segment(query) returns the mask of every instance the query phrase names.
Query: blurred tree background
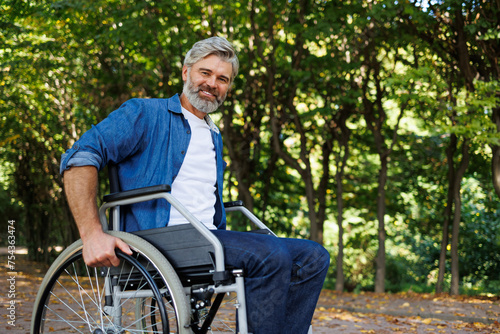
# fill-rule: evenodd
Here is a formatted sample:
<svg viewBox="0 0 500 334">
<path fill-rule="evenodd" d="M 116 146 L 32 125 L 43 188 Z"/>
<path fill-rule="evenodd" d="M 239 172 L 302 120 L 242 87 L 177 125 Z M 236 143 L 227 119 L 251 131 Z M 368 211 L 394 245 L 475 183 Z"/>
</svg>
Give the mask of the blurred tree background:
<svg viewBox="0 0 500 334">
<path fill-rule="evenodd" d="M 447 291 L 451 293 L 500 293 L 500 0 L 467 0 L 408 1 L 230 0 L 193 1 L 71 0 L 55 1 L 4 0 L 0 5 L 0 182 L 1 244 L 6 245 L 8 219 L 16 220 L 17 245 L 27 245 L 31 257 L 44 262 L 53 259 L 56 246 L 65 246 L 79 237 L 63 195 L 59 164 L 60 156 L 82 133 L 132 97 L 168 97 L 182 90 L 181 70 L 184 54 L 199 39 L 219 35 L 231 40 L 240 54 L 241 70 L 221 112 L 213 116 L 222 131 L 226 147 L 227 173 L 226 200 L 240 199 L 280 235 L 313 239 L 325 245 L 333 257 L 327 286 L 336 290 L 415 291 Z M 246 229 L 245 223 L 232 218 L 235 228 Z M 106 179 L 101 177 L 101 194 L 106 192 Z"/>
</svg>

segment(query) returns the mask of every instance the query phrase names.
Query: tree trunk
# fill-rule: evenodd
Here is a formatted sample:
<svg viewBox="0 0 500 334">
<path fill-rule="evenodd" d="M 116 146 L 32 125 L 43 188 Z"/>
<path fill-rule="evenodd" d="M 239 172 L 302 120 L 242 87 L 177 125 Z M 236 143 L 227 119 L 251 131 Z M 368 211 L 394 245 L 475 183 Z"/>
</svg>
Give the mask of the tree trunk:
<svg viewBox="0 0 500 334">
<path fill-rule="evenodd" d="M 453 218 L 452 232 L 451 247 L 451 278 L 450 295 L 459 295 L 459 259 L 458 252 L 460 219 L 461 217 L 460 210 L 461 206 L 460 189 L 460 185 L 455 184 L 458 189 L 454 193 L 454 200 L 455 208 Z"/>
<path fill-rule="evenodd" d="M 342 195 L 343 197 L 342 172 L 337 171 L 336 179 L 337 187 L 337 208 L 338 216 L 337 214 L 338 232 L 338 252 L 336 262 L 336 270 L 337 268 L 336 277 L 336 281 L 335 290 L 338 292 L 342 292 L 344 289 L 344 283 L 343 260 L 344 253 L 343 236 L 344 232 L 343 225 L 343 208 L 344 204 Z"/>
<path fill-rule="evenodd" d="M 451 273 L 452 275 L 451 280 L 450 295 L 459 295 L 459 257 L 458 252 L 460 223 L 461 217 L 461 197 L 460 192 L 462 179 L 469 164 L 469 139 L 465 139 L 462 145 L 462 159 L 457 170 L 454 187 L 454 215 L 452 231 L 451 252 Z"/>
<path fill-rule="evenodd" d="M 442 293 L 443 291 L 444 276 L 446 269 L 446 258 L 447 248 L 449 237 L 449 216 L 450 213 L 445 213 L 444 221 L 443 226 L 443 233 L 442 237 L 440 254 L 439 261 L 438 277 L 435 290 L 436 290 L 436 293 Z M 446 211 L 449 211 L 447 206 Z"/>
<path fill-rule="evenodd" d="M 305 175 L 301 175 L 304 177 L 305 187 L 306 196 L 308 205 L 309 212 L 308 214 L 310 222 L 310 239 L 322 245 L 323 243 L 323 228 L 317 218 L 316 207 L 316 193 L 314 189 L 314 185 L 312 180 L 312 176 L 309 172 Z"/>
<path fill-rule="evenodd" d="M 453 159 L 456 150 L 457 140 L 456 135 L 452 134 L 451 136 L 450 143 L 447 148 L 446 152 L 448 167 L 448 189 L 447 204 L 444 213 L 443 230 L 439 262 L 438 277 L 436 285 L 436 293 L 442 293 L 443 291 L 444 276 L 446 269 L 446 260 L 447 248 L 449 240 L 449 224 L 454 202 L 454 193 L 453 186 L 454 188 L 455 171 Z"/>
<path fill-rule="evenodd" d="M 386 272 L 385 261 L 386 257 L 385 242 L 386 238 L 385 223 L 385 187 L 387 180 L 387 156 L 381 156 L 381 168 L 379 174 L 378 186 L 377 201 L 378 236 L 378 240 L 379 246 L 377 254 L 376 263 L 375 292 L 378 293 L 383 293 L 385 290 L 385 278 Z"/>
<path fill-rule="evenodd" d="M 491 145 L 492 153 L 492 179 L 494 188 L 497 195 L 500 199 L 500 145 Z M 500 132 L 500 108 L 495 108 L 493 111 L 492 120 L 496 127 L 498 132 Z"/>
</svg>

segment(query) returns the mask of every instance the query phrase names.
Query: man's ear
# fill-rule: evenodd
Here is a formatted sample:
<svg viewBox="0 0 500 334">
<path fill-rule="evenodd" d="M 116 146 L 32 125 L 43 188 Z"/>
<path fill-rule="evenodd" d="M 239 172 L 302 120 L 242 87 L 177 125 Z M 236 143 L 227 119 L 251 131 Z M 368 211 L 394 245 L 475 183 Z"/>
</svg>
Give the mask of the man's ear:
<svg viewBox="0 0 500 334">
<path fill-rule="evenodd" d="M 184 82 L 186 82 L 188 77 L 188 68 L 185 64 L 182 69 L 182 78 Z"/>
</svg>

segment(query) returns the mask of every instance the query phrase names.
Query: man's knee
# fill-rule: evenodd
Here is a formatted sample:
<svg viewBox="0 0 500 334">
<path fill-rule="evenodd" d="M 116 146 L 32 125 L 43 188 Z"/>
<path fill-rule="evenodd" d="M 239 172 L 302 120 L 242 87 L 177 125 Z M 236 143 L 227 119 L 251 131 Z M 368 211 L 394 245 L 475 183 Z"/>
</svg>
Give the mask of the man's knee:
<svg viewBox="0 0 500 334">
<path fill-rule="evenodd" d="M 321 276 L 326 276 L 330 263 L 330 255 L 325 248 L 316 242 L 307 240 L 303 247 L 302 255 L 294 264 L 292 281 L 299 282 L 304 280 L 308 280 L 314 277 Z"/>
<path fill-rule="evenodd" d="M 330 264 L 330 255 L 328 251 L 321 245 L 317 243 L 316 242 L 316 247 L 314 247 L 313 253 L 312 257 L 316 259 L 315 261 L 317 264 L 317 268 L 322 272 L 327 272 Z"/>
<path fill-rule="evenodd" d="M 318 261 L 321 261 L 327 269 L 329 267 L 330 261 L 330 255 L 328 251 L 322 246 L 318 244 L 317 251 L 316 249 L 317 253 Z"/>
</svg>

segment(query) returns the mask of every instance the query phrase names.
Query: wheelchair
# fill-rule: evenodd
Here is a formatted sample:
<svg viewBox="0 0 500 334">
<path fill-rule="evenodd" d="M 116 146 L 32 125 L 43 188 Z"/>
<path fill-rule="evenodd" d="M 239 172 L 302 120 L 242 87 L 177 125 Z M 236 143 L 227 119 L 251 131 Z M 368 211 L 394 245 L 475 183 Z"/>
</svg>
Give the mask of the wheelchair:
<svg viewBox="0 0 500 334">
<path fill-rule="evenodd" d="M 248 333 L 244 284 L 244 272 L 239 268 L 229 268 L 225 266 L 223 248 L 219 240 L 172 196 L 168 185 L 153 186 L 134 190 L 113 192 L 113 180 L 110 194 L 103 197 L 103 204 L 99 210 L 100 219 L 103 226 L 110 234 L 120 238 L 134 250 L 132 256 L 116 251 L 121 263 L 118 267 L 107 268 L 92 268 L 85 265 L 82 256 L 82 243 L 79 239 L 63 251 L 54 262 L 43 279 L 34 304 L 31 327 L 31 334 L 54 332 L 67 333 L 116 334 L 129 333 Z M 120 221 L 120 207 L 135 203 L 164 198 L 185 217 L 190 224 L 146 230 L 130 233 L 119 231 Z M 258 233 L 275 234 L 240 202 L 225 203 L 226 212 L 240 211 L 254 223 Z"/>
</svg>

